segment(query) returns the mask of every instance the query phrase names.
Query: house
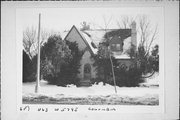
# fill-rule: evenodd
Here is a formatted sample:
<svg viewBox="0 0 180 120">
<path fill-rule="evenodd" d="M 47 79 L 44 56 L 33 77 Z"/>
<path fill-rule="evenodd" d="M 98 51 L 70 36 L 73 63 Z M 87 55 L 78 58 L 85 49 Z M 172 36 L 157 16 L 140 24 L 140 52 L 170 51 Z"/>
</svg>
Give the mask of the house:
<svg viewBox="0 0 180 120">
<path fill-rule="evenodd" d="M 117 62 L 121 62 L 121 64 L 125 64 L 126 66 L 130 66 L 132 61 L 131 60 L 129 54 L 127 53 L 131 51 L 129 50 L 133 47 L 134 50 L 136 50 L 137 42 L 137 37 L 136 24 L 134 21 L 132 24 L 132 28 L 130 29 L 121 29 L 113 30 L 109 32 L 106 33 L 105 36 L 108 40 L 109 38 L 109 46 L 112 53 L 112 56 L 115 56 L 113 57 L 119 61 Z"/>
<path fill-rule="evenodd" d="M 113 56 L 121 62 L 124 62 L 124 64 L 130 64 L 130 58 L 127 54 L 126 52 L 131 48 L 132 44 L 135 46 L 136 46 L 136 23 L 134 22 L 132 26 L 132 29 L 110 29 L 106 30 L 102 29 L 98 29 L 92 30 L 93 29 L 83 30 L 78 30 L 74 25 L 63 39 L 72 42 L 77 42 L 79 49 L 85 51 L 80 62 L 81 63 L 81 67 L 80 67 L 78 76 L 80 79 L 80 85 L 85 86 L 89 86 L 91 82 L 90 80 L 93 78 L 96 78 L 96 70 L 94 66 L 93 65 L 94 61 L 93 56 L 97 54 L 98 48 L 98 46 L 103 44 L 103 40 L 104 41 L 108 38 L 110 41 L 110 49 L 112 52 Z"/>
</svg>

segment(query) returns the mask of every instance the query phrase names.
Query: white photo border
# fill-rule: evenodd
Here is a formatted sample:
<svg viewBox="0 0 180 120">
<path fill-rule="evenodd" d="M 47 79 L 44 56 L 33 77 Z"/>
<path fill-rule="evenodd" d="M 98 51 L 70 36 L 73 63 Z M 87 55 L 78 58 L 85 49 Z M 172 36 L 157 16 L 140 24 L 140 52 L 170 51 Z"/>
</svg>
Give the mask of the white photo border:
<svg viewBox="0 0 180 120">
<path fill-rule="evenodd" d="M 116 111 L 124 111 L 125 109 L 125 112 L 107 112 L 109 116 L 109 117 L 113 115 L 117 117 L 117 118 L 113 117 L 111 118 L 118 119 L 118 116 L 129 119 L 133 119 L 133 116 L 135 116 L 141 119 L 141 114 L 146 118 L 167 118 L 171 117 L 176 118 L 177 114 L 175 114 L 175 115 L 171 113 L 172 117 L 168 115 L 168 107 L 169 107 L 167 103 L 167 96 L 169 96 L 169 93 L 174 91 L 174 88 L 172 88 L 172 84 L 170 84 L 171 89 L 168 93 L 167 87 L 169 90 L 169 85 L 167 81 L 167 76 L 168 75 L 164 76 L 166 72 L 167 73 L 169 66 L 167 61 L 170 61 L 165 54 L 167 52 L 168 44 L 172 47 L 172 45 L 176 45 L 178 36 L 175 35 L 175 43 L 166 40 L 170 37 L 166 35 L 167 31 L 168 28 L 166 24 L 168 20 L 167 16 L 174 16 L 172 15 L 168 15 L 170 14 L 167 9 L 168 8 L 166 3 L 157 3 L 159 4 L 152 3 L 150 4 L 146 2 L 137 2 L 131 3 L 125 2 L 127 3 L 117 2 L 93 2 L 95 3 L 90 2 L 89 1 L 88 6 L 93 7 L 119 7 L 117 6 L 124 7 L 135 7 L 133 6 L 140 7 L 144 6 L 147 7 L 162 7 L 165 14 L 164 17 L 164 22 L 165 26 L 164 27 L 164 40 L 160 42 L 160 71 L 162 68 L 163 74 L 160 74 L 161 78 L 165 78 L 165 83 L 163 82 L 160 83 L 160 87 L 163 92 L 163 93 L 159 100 L 160 102 L 159 106 L 147 106 L 143 107 L 135 106 L 119 106 L 122 108 L 117 108 L 118 110 Z M 14 99 L 16 99 L 14 104 L 16 109 L 12 109 L 17 111 L 14 113 L 19 116 L 17 118 L 23 118 L 24 116 L 23 114 L 28 114 L 34 117 L 30 118 L 32 119 L 36 119 L 44 116 L 41 114 L 37 115 L 39 112 L 37 113 L 24 111 L 23 113 L 19 111 L 20 106 L 24 107 L 24 103 L 22 106 L 22 36 L 15 36 L 20 33 L 18 33 L 17 29 L 22 29 L 19 26 L 18 19 L 16 15 L 19 8 L 21 9 L 26 8 L 45 8 L 49 7 L 53 8 L 64 7 L 68 6 L 69 7 L 88 7 L 83 5 L 88 3 L 84 2 L 79 2 L 78 4 L 73 2 L 56 2 L 58 3 L 50 2 L 42 2 L 44 3 L 38 2 L 31 2 L 27 3 L 21 2 L 17 2 L 9 5 L 13 7 L 11 8 L 10 13 L 14 15 L 9 17 L 14 19 L 13 25 L 13 29 L 14 33 L 13 34 L 14 38 L 12 37 L 16 42 L 13 41 L 12 43 L 15 43 L 15 47 L 13 44 L 11 49 L 17 54 L 13 56 L 16 63 L 15 68 L 13 68 L 15 71 L 14 77 L 16 75 L 17 80 L 15 81 L 17 86 L 11 89 L 15 90 L 13 94 L 15 94 Z M 71 115 L 81 118 L 93 118 L 93 115 L 97 116 L 101 116 L 103 115 L 98 112 L 84 112 L 84 109 L 88 109 L 86 108 L 90 106 L 89 105 L 85 106 L 72 105 L 72 108 L 73 107 L 77 106 L 78 107 L 82 107 L 82 109 L 77 113 L 77 115 Z M 37 104 L 39 105 L 28 105 L 33 109 L 37 109 L 37 107 L 41 107 L 45 108 L 47 107 L 50 109 L 54 109 L 54 107 L 64 106 L 62 105 L 56 105 L 58 106 L 50 105 L 41 105 Z M 5 92 L 8 88 L 4 86 L 4 84 L 9 82 L 3 80 L 2 78 L 2 103 L 5 103 L 4 98 L 8 98 L 4 96 Z M 53 115 L 57 117 L 57 119 L 62 116 L 65 117 L 72 116 L 70 115 L 65 113 L 66 114 L 55 115 L 51 113 L 51 112 L 49 113 L 45 113 L 49 115 L 47 116 L 51 116 Z M 178 78 L 174 76 L 175 80 L 171 82 L 176 83 L 175 89 L 179 86 L 178 81 L 174 81 L 178 79 Z M 2 41 L 2 45 L 7 45 L 9 42 Z M 3 79 L 6 74 L 7 76 L 6 72 L 2 72 L 2 77 Z M 7 11 L 7 7 L 6 5 L 10 3 L 4 3 L 4 5 L 6 9 L 3 11 Z M 170 50 L 176 53 L 177 47 L 174 47 L 174 49 Z M 2 112 L 5 111 L 5 106 L 2 105 Z M 174 72 L 178 74 L 178 70 L 175 69 Z M 5 54 L 3 50 L 2 52 L 2 56 L 6 55 Z M 176 60 L 173 64 L 174 67 L 177 62 Z M 8 112 L 4 112 L 6 113 L 3 117 L 7 116 Z M 174 30 L 178 30 L 176 28 L 170 28 Z M 127 116 L 127 113 L 131 115 L 132 115 L 132 116 Z M 39 116 L 40 117 L 36 117 L 32 115 L 36 115 Z M 177 7 L 176 4 L 171 6 L 173 7 L 173 6 Z M 108 107 L 105 105 L 103 105 L 104 108 Z M 136 113 L 141 113 L 137 115 L 133 114 Z M 6 62 L 2 60 L 2 64 Z M 2 65 L 2 69 L 6 66 Z M 71 107 L 71 105 L 64 105 L 70 107 Z M 173 55 L 168 55 L 174 57 L 176 57 Z M 8 30 L 4 31 L 2 32 L 7 32 Z M 78 113 L 80 113 L 84 115 L 80 115 Z M 178 111 L 175 111 L 175 113 L 179 112 Z M 100 112 L 102 113 L 106 113 L 106 112 Z M 99 107 L 103 107 L 101 106 L 96 106 Z M 177 11 L 173 9 L 173 10 L 177 12 Z M 11 28 L 10 26 L 8 29 Z M 176 99 L 175 102 L 177 103 Z M 6 35 L 5 38 L 7 38 Z M 13 9 L 14 11 L 11 10 Z M 165 44 L 164 42 L 165 39 Z M 118 114 L 120 113 L 121 115 Z M 176 109 L 177 110 L 177 106 Z"/>
</svg>

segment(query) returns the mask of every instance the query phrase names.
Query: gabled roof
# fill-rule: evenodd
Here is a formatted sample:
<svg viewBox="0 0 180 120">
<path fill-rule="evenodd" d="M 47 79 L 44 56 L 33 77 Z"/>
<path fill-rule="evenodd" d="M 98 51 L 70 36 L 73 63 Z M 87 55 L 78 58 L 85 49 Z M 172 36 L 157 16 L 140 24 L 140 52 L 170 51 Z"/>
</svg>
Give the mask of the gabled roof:
<svg viewBox="0 0 180 120">
<path fill-rule="evenodd" d="M 66 34 L 67 34 L 64 39 L 65 41 L 68 35 L 69 35 L 73 28 L 75 29 L 89 49 L 90 53 L 94 55 L 95 53 L 96 55 L 98 50 L 97 47 L 98 45 L 104 41 L 107 36 L 110 37 L 112 37 L 116 35 L 120 36 L 123 39 L 125 39 L 131 36 L 131 29 L 105 29 L 107 30 L 103 29 L 93 29 L 81 31 L 79 30 L 73 25 L 73 26 L 69 32 L 68 30 L 68 34 L 66 30 Z M 121 57 L 125 59 L 129 58 L 129 56 L 125 55 L 123 56 L 121 56 Z M 120 57 L 120 56 L 116 56 L 117 58 Z"/>
<path fill-rule="evenodd" d="M 104 39 L 104 36 L 106 32 L 105 30 L 101 29 L 98 29 L 94 30 L 88 30 L 82 31 L 88 35 L 88 37 L 90 37 L 95 44 L 97 46 L 98 46 L 100 42 L 104 41 L 105 37 Z"/>
<path fill-rule="evenodd" d="M 105 29 L 107 30 L 103 29 L 89 29 L 91 30 L 86 30 L 84 31 L 93 41 L 98 47 L 99 43 L 104 42 L 107 37 L 111 38 L 112 37 L 118 35 L 116 36 L 120 36 L 123 40 L 131 36 L 131 29 Z"/>
<path fill-rule="evenodd" d="M 88 48 L 88 49 L 92 55 L 96 54 L 97 52 L 97 48 L 94 48 L 92 44 L 92 40 L 86 35 L 88 34 L 83 33 L 83 32 L 78 30 L 75 26 L 74 24 L 71 29 L 68 33 L 64 39 L 65 41 L 66 39 L 72 30 L 75 29 L 82 39 Z"/>
<path fill-rule="evenodd" d="M 92 54 L 97 54 L 98 48 L 97 50 L 96 44 L 95 46 L 91 38 L 92 37 L 90 37 L 85 33 L 82 31 L 80 31 L 81 34 L 84 39 L 84 42 L 85 40 L 88 44 L 88 45 L 92 51 L 94 53 Z"/>
</svg>

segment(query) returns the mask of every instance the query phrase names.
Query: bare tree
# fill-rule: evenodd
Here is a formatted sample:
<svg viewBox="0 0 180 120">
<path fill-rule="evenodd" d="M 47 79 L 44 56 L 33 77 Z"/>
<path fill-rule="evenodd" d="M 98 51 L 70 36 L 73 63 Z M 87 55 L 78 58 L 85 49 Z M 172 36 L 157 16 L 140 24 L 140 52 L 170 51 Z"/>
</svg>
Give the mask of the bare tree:
<svg viewBox="0 0 180 120">
<path fill-rule="evenodd" d="M 104 14 L 102 17 L 104 22 L 104 25 L 100 25 L 93 22 L 93 21 L 88 24 L 91 24 L 95 30 L 97 28 L 107 31 L 108 27 L 112 20 L 113 16 L 111 16 L 108 20 L 107 18 Z"/>
<path fill-rule="evenodd" d="M 117 24 L 120 29 L 125 29 L 133 27 L 132 26 L 132 22 L 135 21 L 136 18 L 131 17 L 127 16 L 122 16 L 121 20 L 119 20 L 118 19 Z"/>
<path fill-rule="evenodd" d="M 117 21 L 117 24 L 121 30 L 122 29 L 131 28 L 132 26 L 132 22 L 135 21 L 136 21 L 137 25 L 137 33 L 138 33 L 140 37 L 140 41 L 139 45 L 142 46 L 144 46 L 146 53 L 145 55 L 147 55 L 149 52 L 151 48 L 152 43 L 156 40 L 158 31 L 157 30 L 157 26 L 158 28 L 157 24 L 154 29 L 154 27 L 151 26 L 153 26 L 150 21 L 146 15 L 139 15 L 141 16 L 136 16 L 135 18 L 127 16 L 124 16 L 121 18 L 122 20 Z"/>
<path fill-rule="evenodd" d="M 36 42 L 37 37 L 37 33 L 36 28 L 32 27 L 31 28 L 30 27 L 26 28 L 23 32 L 23 46 L 25 50 L 28 54 L 30 57 L 31 58 L 32 58 L 31 49 L 32 45 Z"/>
<path fill-rule="evenodd" d="M 111 21 L 113 16 L 112 16 L 107 20 L 105 16 L 103 16 L 104 24 L 104 29 L 107 30 L 109 25 Z"/>
<path fill-rule="evenodd" d="M 36 53 L 37 55 L 37 48 L 38 50 L 37 46 L 38 42 L 37 44 L 37 30 L 36 28 L 32 26 L 33 27 L 27 27 L 23 32 L 23 46 L 25 50 L 28 54 L 31 59 L 32 59 L 32 58 Z M 46 39 L 47 41 L 47 39 L 50 35 L 50 34 L 47 30 L 43 29 L 42 31 L 41 29 L 41 34 L 40 38 L 41 40 L 40 45 L 41 45 L 43 44 Z"/>
<path fill-rule="evenodd" d="M 147 55 L 148 54 L 151 47 L 152 43 L 156 40 L 158 32 L 157 29 L 158 26 L 156 24 L 155 28 L 153 28 L 151 23 L 150 20 L 148 20 L 147 16 L 143 15 L 144 16 L 140 16 L 139 19 L 139 28 L 138 32 L 140 35 L 140 41 L 139 45 L 144 46 L 145 48 L 146 54 L 144 55 Z"/>
<path fill-rule="evenodd" d="M 40 46 L 42 46 L 44 42 L 46 42 L 49 36 L 51 35 L 47 30 L 43 29 L 41 30 L 40 39 Z M 33 47 L 32 45 L 33 49 L 31 53 L 32 54 L 34 55 L 37 54 L 38 49 L 37 44 L 37 40 L 34 45 L 33 43 Z"/>
<path fill-rule="evenodd" d="M 143 56 L 142 60 L 139 60 L 143 63 L 140 63 L 143 64 L 147 67 L 147 72 L 149 69 L 148 70 L 149 66 L 148 68 L 149 65 L 147 64 L 149 61 L 149 54 L 152 44 L 157 38 L 158 31 L 157 30 L 157 24 L 154 28 L 147 16 L 143 15 L 141 16 L 139 16 L 138 19 L 139 23 L 139 27 L 138 31 L 137 31 L 140 36 L 140 40 L 139 47 L 142 49 L 140 50 L 144 49 L 144 50 L 140 52 L 144 53 L 140 55 L 144 55 Z M 142 78 L 146 78 L 150 77 L 154 75 L 155 71 L 154 72 L 153 68 L 150 74 L 150 75 L 142 75 Z M 143 62 L 143 61 L 145 62 L 144 64 Z M 146 74 L 146 72 L 144 73 Z"/>
</svg>

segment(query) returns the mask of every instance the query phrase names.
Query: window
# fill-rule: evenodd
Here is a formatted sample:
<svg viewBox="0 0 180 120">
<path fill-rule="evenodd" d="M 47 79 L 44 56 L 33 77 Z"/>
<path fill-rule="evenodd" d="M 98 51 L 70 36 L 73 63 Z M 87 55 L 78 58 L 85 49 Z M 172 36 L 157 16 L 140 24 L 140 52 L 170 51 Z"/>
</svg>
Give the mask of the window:
<svg viewBox="0 0 180 120">
<path fill-rule="evenodd" d="M 116 48 L 116 44 L 112 44 L 111 46 L 111 50 L 115 50 Z"/>
<path fill-rule="evenodd" d="M 84 67 L 84 73 L 90 73 L 91 71 L 91 65 L 89 64 L 85 64 Z"/>
<path fill-rule="evenodd" d="M 120 44 L 116 44 L 116 48 L 117 50 L 121 50 Z"/>
<path fill-rule="evenodd" d="M 113 49 L 116 45 L 114 44 L 112 44 Z"/>
</svg>

